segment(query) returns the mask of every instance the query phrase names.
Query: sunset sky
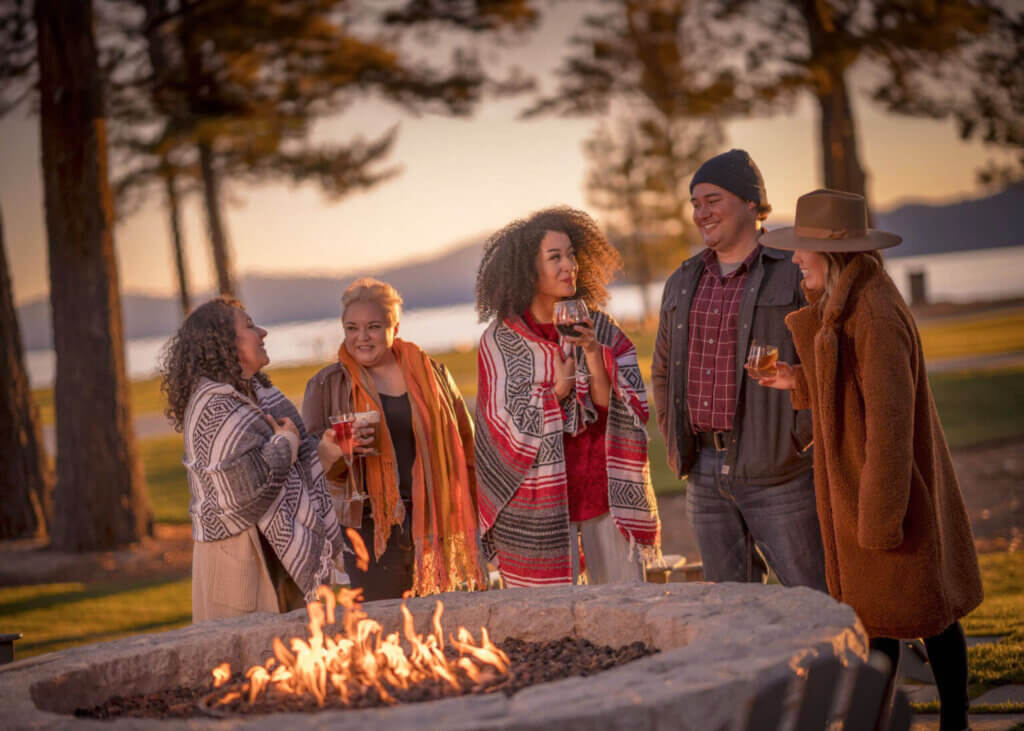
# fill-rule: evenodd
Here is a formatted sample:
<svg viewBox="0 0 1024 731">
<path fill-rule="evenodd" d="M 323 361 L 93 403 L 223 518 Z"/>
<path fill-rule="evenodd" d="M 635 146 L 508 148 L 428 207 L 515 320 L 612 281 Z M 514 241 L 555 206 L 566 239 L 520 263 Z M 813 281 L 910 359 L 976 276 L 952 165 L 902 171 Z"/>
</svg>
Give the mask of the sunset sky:
<svg viewBox="0 0 1024 731">
<path fill-rule="evenodd" d="M 320 273 L 349 277 L 377 267 L 430 256 L 473 237 L 486 234 L 534 209 L 558 203 L 587 208 L 583 188 L 586 165 L 581 143 L 597 123 L 597 119 L 520 121 L 516 118 L 527 99 L 484 104 L 472 119 L 408 118 L 384 104 L 368 103 L 321 125 L 317 134 L 323 139 L 345 140 L 358 133 L 372 135 L 400 121 L 400 134 L 389 163 L 401 165 L 402 175 L 368 192 L 330 203 L 313 189 L 282 186 L 245 187 L 228 185 L 227 224 L 238 274 Z M 904 201 L 940 201 L 983 194 L 975 184 L 975 171 L 988 159 L 1006 160 L 1009 155 L 959 141 L 952 124 L 884 116 L 858 92 L 855 111 L 873 206 L 885 209 Z M 23 110 L 0 121 L 0 202 L 16 303 L 21 304 L 47 293 L 48 278 L 37 122 Z M 776 219 L 790 219 L 797 196 L 821 185 L 816 112 L 810 98 L 802 100 L 792 116 L 730 123 L 727 146 L 747 148 L 763 172 Z M 153 195 L 144 208 L 118 226 L 115 238 L 123 291 L 172 294 L 175 284 L 167 223 L 160 195 Z M 541 76 L 556 66 L 565 49 L 572 14 L 562 5 L 548 12 L 549 23 L 514 56 L 516 62 Z M 201 208 L 193 197 L 186 208 L 186 254 L 192 291 L 209 288 L 214 280 Z"/>
</svg>

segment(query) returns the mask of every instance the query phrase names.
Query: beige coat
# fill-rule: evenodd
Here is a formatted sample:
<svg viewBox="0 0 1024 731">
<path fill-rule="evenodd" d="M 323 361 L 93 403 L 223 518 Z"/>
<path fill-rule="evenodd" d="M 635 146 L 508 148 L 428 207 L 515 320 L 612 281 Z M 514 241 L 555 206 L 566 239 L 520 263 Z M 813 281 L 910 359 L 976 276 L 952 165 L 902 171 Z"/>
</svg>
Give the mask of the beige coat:
<svg viewBox="0 0 1024 731">
<path fill-rule="evenodd" d="M 812 304 L 786 317 L 802 366 L 797 368 L 797 386 L 792 393 L 794 408 L 810 408 L 813 416 L 816 501 L 824 542 L 828 590 L 837 599 L 853 606 L 870 636 L 902 638 L 935 636 L 982 601 L 982 586 L 970 525 L 926 373 L 922 347 L 912 315 L 890 278 L 873 258 L 859 255 L 846 266 L 822 310 L 812 293 Z"/>
<path fill-rule="evenodd" d="M 208 542 L 194 541 L 193 546 L 192 575 L 192 622 L 196 622 L 237 616 L 253 612 L 265 612 L 276 613 L 280 612 L 278 597 L 266 565 L 256 525 L 228 539 Z"/>
</svg>

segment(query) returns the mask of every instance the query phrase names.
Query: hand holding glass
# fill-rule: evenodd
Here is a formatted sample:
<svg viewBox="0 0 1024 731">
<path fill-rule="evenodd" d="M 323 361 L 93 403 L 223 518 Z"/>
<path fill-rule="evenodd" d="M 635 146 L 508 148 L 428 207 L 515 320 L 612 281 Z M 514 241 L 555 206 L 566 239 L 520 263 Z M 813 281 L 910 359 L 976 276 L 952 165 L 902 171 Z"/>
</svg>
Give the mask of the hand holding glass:
<svg viewBox="0 0 1024 731">
<path fill-rule="evenodd" d="M 349 463 L 356 457 L 370 456 L 379 454 L 377 438 L 380 415 L 376 410 L 367 412 L 349 412 L 330 416 L 329 420 L 337 438 L 338 444 Z"/>
<path fill-rule="evenodd" d="M 379 455 L 378 441 L 380 417 L 380 413 L 376 411 L 367 411 L 354 413 L 354 436 L 360 443 L 363 448 L 361 452 L 361 456 L 374 456 Z"/>
<path fill-rule="evenodd" d="M 745 366 L 750 376 L 756 379 L 774 377 L 777 372 L 776 363 L 778 359 L 778 350 L 776 346 L 758 343 L 755 339 L 751 344 Z"/>
<path fill-rule="evenodd" d="M 580 299 L 555 301 L 553 316 L 553 323 L 560 336 L 560 345 L 564 358 L 568 359 L 573 353 L 573 344 L 567 341 L 566 338 L 577 338 L 583 333 L 578 329 L 578 325 L 588 325 L 589 312 L 584 301 Z M 574 374 L 568 378 L 575 378 Z"/>
<path fill-rule="evenodd" d="M 553 320 L 556 329 L 561 335 L 569 337 L 579 337 L 581 333 L 577 326 L 587 324 L 589 316 L 589 311 L 584 301 L 580 299 L 570 299 L 555 302 Z"/>
</svg>

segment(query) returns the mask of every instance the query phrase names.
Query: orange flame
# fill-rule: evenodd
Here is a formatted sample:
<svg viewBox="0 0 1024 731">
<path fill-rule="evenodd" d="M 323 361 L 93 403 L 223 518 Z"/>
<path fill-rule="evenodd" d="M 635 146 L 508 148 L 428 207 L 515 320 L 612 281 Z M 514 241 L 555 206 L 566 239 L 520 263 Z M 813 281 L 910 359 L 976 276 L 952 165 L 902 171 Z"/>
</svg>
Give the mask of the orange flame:
<svg viewBox="0 0 1024 731">
<path fill-rule="evenodd" d="M 362 571 L 367 571 L 369 566 L 369 555 L 364 542 L 358 532 L 351 528 L 346 528 L 345 531 L 351 544 L 352 549 L 356 556 L 356 565 Z"/>
<path fill-rule="evenodd" d="M 240 690 L 234 689 L 215 703 L 222 706 L 240 700 L 251 705 L 267 694 L 309 695 L 322 707 L 332 693 L 345 705 L 354 694 L 371 687 L 387 703 L 398 702 L 392 693 L 428 680 L 440 680 L 455 689 L 461 689 L 460 676 L 476 685 L 487 675 L 506 674 L 510 660 L 490 639 L 486 629 L 481 627 L 481 642 L 477 644 L 468 630 L 461 626 L 448 642 L 460 653 L 457 660 L 448 660 L 444 653 L 444 639 L 441 622 L 444 609 L 442 602 L 437 602 L 431 621 L 432 632 L 424 636 L 416 633 L 412 613 L 402 604 L 403 627 L 401 634 L 394 632 L 382 637 L 382 625 L 366 616 L 361 607 L 362 590 L 340 589 L 336 597 L 327 587 L 319 587 L 317 594 L 320 600 L 307 605 L 309 618 L 307 639 L 292 637 L 286 645 L 279 637 L 273 640 L 273 656 L 261 665 L 254 665 L 247 670 Z M 229 681 L 231 674 L 229 663 L 223 663 L 213 670 L 215 687 L 219 688 Z M 339 604 L 343 610 L 341 625 L 335 635 L 324 634 L 325 625 L 336 626 L 336 608 Z M 408 654 L 403 646 L 401 636 L 407 642 Z"/>
</svg>

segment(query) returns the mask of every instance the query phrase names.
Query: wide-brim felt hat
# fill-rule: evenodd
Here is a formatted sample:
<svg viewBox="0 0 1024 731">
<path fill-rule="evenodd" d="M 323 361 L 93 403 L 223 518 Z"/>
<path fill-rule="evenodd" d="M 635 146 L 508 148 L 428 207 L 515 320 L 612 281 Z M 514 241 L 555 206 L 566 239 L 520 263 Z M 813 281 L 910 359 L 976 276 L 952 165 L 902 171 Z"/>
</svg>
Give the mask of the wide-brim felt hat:
<svg viewBox="0 0 1024 731">
<path fill-rule="evenodd" d="M 882 249 L 897 245 L 902 241 L 902 237 L 894 233 L 868 228 L 867 205 L 862 195 L 828 189 L 818 189 L 800 197 L 797 202 L 794 226 L 764 232 L 759 239 L 762 245 L 772 248 L 792 251 L 805 250 L 828 252 L 855 252 Z"/>
</svg>

